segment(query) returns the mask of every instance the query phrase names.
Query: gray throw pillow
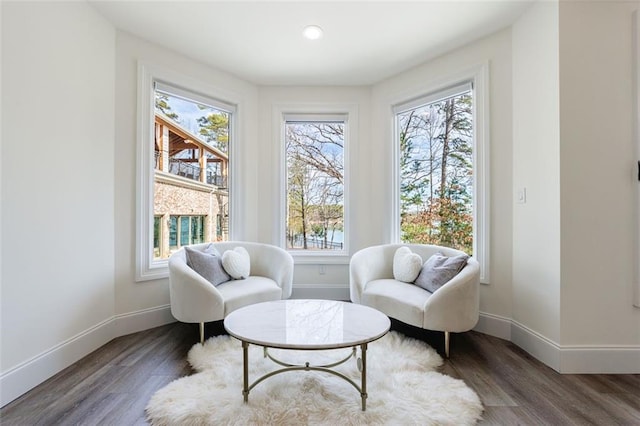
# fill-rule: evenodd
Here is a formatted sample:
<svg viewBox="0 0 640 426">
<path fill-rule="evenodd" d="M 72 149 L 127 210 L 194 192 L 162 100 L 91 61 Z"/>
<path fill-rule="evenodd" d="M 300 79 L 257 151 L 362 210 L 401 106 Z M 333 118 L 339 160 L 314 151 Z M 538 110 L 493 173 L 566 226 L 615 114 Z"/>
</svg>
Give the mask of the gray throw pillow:
<svg viewBox="0 0 640 426">
<path fill-rule="evenodd" d="M 186 246 L 185 250 L 187 265 L 190 267 L 212 284 L 216 286 L 231 279 L 231 277 L 227 274 L 222 265 L 221 257 L 219 253 L 211 243 L 210 245 L 205 248 L 205 252 Z"/>
<path fill-rule="evenodd" d="M 432 293 L 436 291 L 460 272 L 466 264 L 469 256 L 465 254 L 448 257 L 439 252 L 430 257 L 423 265 L 420 273 L 414 282 L 417 285 Z"/>
<path fill-rule="evenodd" d="M 221 255 L 219 252 L 212 243 L 208 243 L 206 247 L 202 250 L 202 252 L 220 257 Z"/>
</svg>

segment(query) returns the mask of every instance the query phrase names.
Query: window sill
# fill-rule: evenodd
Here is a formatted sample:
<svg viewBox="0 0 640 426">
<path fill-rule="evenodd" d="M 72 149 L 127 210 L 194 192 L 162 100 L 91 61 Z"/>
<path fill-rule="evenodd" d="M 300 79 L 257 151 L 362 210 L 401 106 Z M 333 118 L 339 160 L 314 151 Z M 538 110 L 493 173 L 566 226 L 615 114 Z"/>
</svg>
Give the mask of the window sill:
<svg viewBox="0 0 640 426">
<path fill-rule="evenodd" d="M 153 261 L 148 268 L 144 270 L 140 267 L 136 272 L 136 282 L 141 282 L 168 278 L 169 274 L 168 267 L 168 259 L 163 259 L 165 260 Z"/>
<path fill-rule="evenodd" d="M 296 265 L 323 265 L 330 264 L 347 265 L 350 261 L 350 256 L 344 252 L 332 254 L 304 253 L 302 252 L 288 251 L 292 256 Z"/>
</svg>

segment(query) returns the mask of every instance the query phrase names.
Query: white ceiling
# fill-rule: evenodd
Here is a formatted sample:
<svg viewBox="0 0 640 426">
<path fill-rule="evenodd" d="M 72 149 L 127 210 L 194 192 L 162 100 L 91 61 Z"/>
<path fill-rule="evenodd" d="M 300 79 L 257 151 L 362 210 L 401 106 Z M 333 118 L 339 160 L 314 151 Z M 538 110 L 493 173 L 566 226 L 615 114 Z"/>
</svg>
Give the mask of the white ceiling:
<svg viewBox="0 0 640 426">
<path fill-rule="evenodd" d="M 118 28 L 259 85 L 370 85 L 455 48 L 508 26 L 531 4 L 531 0 L 465 1 L 452 0 L 394 1 L 253 1 L 150 1 L 146 0 L 112 1 L 88 0 L 98 11 Z M 306 40 L 301 35 L 303 27 L 314 23 L 324 28 L 324 38 L 314 41 Z"/>
</svg>

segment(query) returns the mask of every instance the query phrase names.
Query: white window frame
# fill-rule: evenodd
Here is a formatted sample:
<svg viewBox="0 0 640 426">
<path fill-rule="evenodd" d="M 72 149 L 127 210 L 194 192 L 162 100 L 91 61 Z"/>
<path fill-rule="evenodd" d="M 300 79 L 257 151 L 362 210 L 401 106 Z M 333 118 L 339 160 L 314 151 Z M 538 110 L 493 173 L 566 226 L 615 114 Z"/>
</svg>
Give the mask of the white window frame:
<svg viewBox="0 0 640 426">
<path fill-rule="evenodd" d="M 635 127 L 634 132 L 637 164 L 633 164 L 632 168 L 633 172 L 633 178 L 637 186 L 636 191 L 636 229 L 635 254 L 640 259 L 640 183 L 637 181 L 640 180 L 640 10 L 633 11 L 633 34 L 634 56 L 634 80 L 635 88 L 634 111 Z M 633 305 L 640 309 L 640 261 L 637 260 L 635 275 L 635 282 L 633 286 Z"/>
<path fill-rule="evenodd" d="M 394 146 L 392 171 L 393 181 L 392 197 L 393 201 L 391 240 L 400 243 L 400 178 L 399 161 L 400 157 L 396 114 L 437 100 L 452 94 L 458 93 L 462 85 L 470 83 L 473 94 L 472 116 L 473 122 L 473 165 L 474 169 L 473 192 L 473 254 L 480 264 L 481 275 L 480 279 L 482 284 L 490 284 L 490 194 L 489 133 L 489 102 L 488 65 L 484 64 L 433 85 L 429 85 L 422 90 L 423 95 L 417 97 L 401 100 L 392 105 L 393 135 Z"/>
<path fill-rule="evenodd" d="M 287 203 L 287 166 L 285 136 L 285 124 L 288 118 L 301 119 L 305 116 L 310 121 L 335 118 L 339 117 L 344 120 L 344 214 L 344 244 L 342 250 L 324 250 L 320 253 L 316 251 L 306 251 L 288 250 L 294 259 L 295 264 L 348 264 L 350 257 L 349 245 L 350 235 L 350 170 L 351 166 L 350 152 L 357 138 L 358 120 L 358 111 L 356 105 L 334 104 L 296 104 L 294 105 L 277 105 L 273 107 L 274 139 L 278 141 L 278 157 L 276 162 L 279 166 L 277 176 L 280 200 L 278 204 L 278 211 L 275 217 L 277 222 L 274 227 L 274 234 L 273 238 L 279 246 L 287 250 L 286 237 Z"/>
<path fill-rule="evenodd" d="M 239 120 L 237 97 L 222 89 L 191 78 L 171 70 L 140 62 L 138 68 L 136 170 L 136 234 L 135 261 L 136 281 L 144 281 L 164 278 L 168 277 L 168 259 L 154 260 L 153 255 L 153 233 L 154 217 L 153 212 L 154 190 L 154 169 L 153 156 L 155 92 L 156 86 L 170 87 L 172 92 L 231 113 L 229 129 L 230 144 L 229 149 L 229 166 L 228 185 L 230 192 L 229 201 L 230 239 L 236 238 L 234 233 L 240 232 L 235 224 L 241 223 L 238 217 L 240 211 L 237 188 L 238 180 L 235 175 L 238 152 L 239 128 L 236 124 Z M 222 97 L 228 100 L 218 100 Z"/>
</svg>

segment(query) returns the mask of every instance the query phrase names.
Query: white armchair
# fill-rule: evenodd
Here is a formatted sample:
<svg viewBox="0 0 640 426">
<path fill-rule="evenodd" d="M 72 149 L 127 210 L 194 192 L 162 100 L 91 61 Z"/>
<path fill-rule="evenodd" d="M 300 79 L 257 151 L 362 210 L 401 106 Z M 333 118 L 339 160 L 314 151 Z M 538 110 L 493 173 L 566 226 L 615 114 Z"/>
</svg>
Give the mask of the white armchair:
<svg viewBox="0 0 640 426">
<path fill-rule="evenodd" d="M 168 262 L 169 274 L 171 314 L 180 322 L 200 323 L 200 341 L 204 342 L 204 323 L 224 319 L 230 312 L 241 307 L 255 303 L 289 298 L 292 292 L 293 260 L 290 254 L 277 246 L 251 242 L 230 241 L 213 243 L 214 247 L 222 254 L 227 250 L 232 250 L 236 247 L 244 247 L 250 255 L 250 276 L 244 279 L 227 281 L 215 286 L 187 265 L 185 250 L 182 248 L 171 255 Z M 209 243 L 191 245 L 190 248 L 203 251 Z"/>
<path fill-rule="evenodd" d="M 440 252 L 446 256 L 456 256 L 463 252 L 449 248 L 431 245 L 413 244 L 387 244 L 364 248 L 353 255 L 350 262 L 350 297 L 352 302 L 370 306 L 401 322 L 425 329 L 444 332 L 445 340 L 445 354 L 449 357 L 449 346 L 450 332 L 462 332 L 470 330 L 477 324 L 479 317 L 479 290 L 480 272 L 479 263 L 471 256 L 462 270 L 453 278 L 433 293 L 429 292 L 417 285 L 395 280 L 393 273 L 393 261 L 396 250 L 403 246 L 409 247 L 412 252 L 419 254 L 424 262 L 433 254 Z"/>
</svg>

